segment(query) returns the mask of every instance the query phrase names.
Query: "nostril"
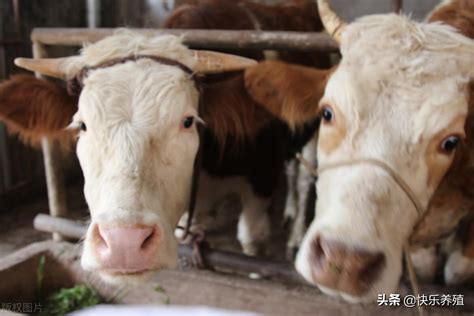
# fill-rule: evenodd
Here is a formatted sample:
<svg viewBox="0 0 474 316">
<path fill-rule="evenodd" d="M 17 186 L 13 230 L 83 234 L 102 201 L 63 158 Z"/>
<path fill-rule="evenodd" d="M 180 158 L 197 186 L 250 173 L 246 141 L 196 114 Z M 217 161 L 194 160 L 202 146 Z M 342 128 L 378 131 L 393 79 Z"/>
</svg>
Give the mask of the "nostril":
<svg viewBox="0 0 474 316">
<path fill-rule="evenodd" d="M 156 236 L 156 229 L 153 228 L 145 238 L 142 243 L 140 248 L 143 250 L 147 249 L 149 246 L 150 245 L 154 243 L 154 240 Z"/>
<path fill-rule="evenodd" d="M 359 279 L 362 284 L 371 284 L 378 277 L 382 270 L 385 265 L 385 255 L 382 253 L 378 253 L 373 255 L 372 255 L 365 265 L 361 270 L 359 274 Z"/>
<path fill-rule="evenodd" d="M 326 260 L 326 254 L 321 244 L 321 240 L 319 236 L 318 237 L 314 239 L 313 244 L 313 263 L 319 268 L 323 267 Z"/>
<path fill-rule="evenodd" d="M 99 225 L 96 225 L 94 232 L 95 238 L 94 238 L 98 247 L 107 249 L 108 247 L 108 245 L 105 237 L 104 237 Z"/>
</svg>

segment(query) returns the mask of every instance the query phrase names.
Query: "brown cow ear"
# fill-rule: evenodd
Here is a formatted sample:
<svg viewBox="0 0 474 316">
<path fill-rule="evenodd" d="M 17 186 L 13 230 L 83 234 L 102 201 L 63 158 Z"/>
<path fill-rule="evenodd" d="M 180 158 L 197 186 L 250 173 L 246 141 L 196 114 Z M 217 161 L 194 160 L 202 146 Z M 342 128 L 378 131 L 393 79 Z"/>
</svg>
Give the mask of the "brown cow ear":
<svg viewBox="0 0 474 316">
<path fill-rule="evenodd" d="M 256 102 L 263 106 L 273 114 L 289 124 L 293 128 L 302 125 L 315 119 L 319 111 L 319 102 L 323 95 L 327 81 L 334 69 L 322 70 L 296 65 L 292 65 L 274 61 L 266 61 L 245 70 L 245 84 L 248 92 Z"/>
<path fill-rule="evenodd" d="M 51 137 L 56 138 L 66 136 L 72 132 L 64 130 L 70 122 L 74 114 L 77 110 L 77 97 L 73 97 L 68 94 L 65 88 L 59 86 L 51 82 L 39 79 L 29 75 L 17 75 L 8 80 L 0 83 L 0 120 L 6 124 L 10 132 L 17 133 L 24 142 L 36 144 L 44 137 Z"/>
</svg>

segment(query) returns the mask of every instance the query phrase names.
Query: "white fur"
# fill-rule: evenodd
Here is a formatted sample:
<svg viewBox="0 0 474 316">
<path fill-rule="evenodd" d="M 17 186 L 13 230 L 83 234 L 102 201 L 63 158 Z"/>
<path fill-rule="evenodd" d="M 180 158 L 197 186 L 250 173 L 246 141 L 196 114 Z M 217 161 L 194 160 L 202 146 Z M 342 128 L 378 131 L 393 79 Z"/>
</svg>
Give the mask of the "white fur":
<svg viewBox="0 0 474 316">
<path fill-rule="evenodd" d="M 461 285 L 470 281 L 474 280 L 474 259 L 464 256 L 462 252 L 462 246 L 458 241 L 454 248 L 450 253 L 444 268 L 444 276 L 446 284 L 455 286 L 456 285 Z"/>
<path fill-rule="evenodd" d="M 474 59 L 474 42 L 458 34 L 453 28 L 437 24 L 416 23 L 403 16 L 390 14 L 365 17 L 349 25 L 342 37 L 341 51 L 343 56 L 341 64 L 328 82 L 322 104 L 329 104 L 339 109 L 346 123 L 347 132 L 340 146 L 329 154 L 318 148 L 318 164 L 323 165 L 353 158 L 377 158 L 389 164 L 408 184 L 425 208 L 437 185 L 428 186 L 429 172 L 425 157 L 428 143 L 436 133 L 448 128 L 446 136 L 456 133 L 463 133 L 463 121 L 456 125 L 450 125 L 455 118 L 467 116 L 466 86 L 473 73 Z M 366 293 L 351 297 L 336 290 L 331 292 L 352 301 L 374 301 L 379 293 L 396 293 L 402 265 L 402 248 L 407 241 L 418 218 L 416 210 L 406 195 L 385 171 L 375 166 L 362 164 L 329 170 L 320 174 L 317 185 L 316 217 L 309 228 L 297 257 L 296 268 L 308 281 L 312 282 L 310 247 L 312 240 L 319 235 L 355 248 L 384 253 L 386 257 L 386 265 L 380 276 Z M 441 168 L 448 168 L 453 157 L 434 152 L 434 159 Z M 323 123 L 318 135 L 320 140 L 332 136 L 332 127 Z"/>
<path fill-rule="evenodd" d="M 267 212 L 270 202 L 270 198 L 263 198 L 256 195 L 249 182 L 244 177 L 216 177 L 209 175 L 205 170 L 201 171 L 195 210 L 195 214 L 193 220 L 195 229 L 210 230 L 220 228 L 228 224 L 229 219 L 235 218 L 232 214 L 228 214 L 229 209 L 225 209 L 219 208 L 217 217 L 213 217 L 209 215 L 210 210 L 223 204 L 216 205 L 216 202 L 221 202 L 232 194 L 237 194 L 240 200 L 242 206 L 238 224 L 237 237 L 241 244 L 245 253 L 249 255 L 255 255 L 257 249 L 260 244 L 266 241 L 270 234 L 270 223 Z M 235 210 L 235 207 L 231 207 L 230 210 Z"/>
<path fill-rule="evenodd" d="M 91 214 L 92 222 L 85 240 L 82 265 L 87 270 L 100 270 L 91 235 L 96 225 L 108 223 L 157 225 L 160 229 L 160 250 L 153 268 L 173 267 L 177 260 L 177 243 L 173 231 L 180 217 L 186 209 L 188 203 L 194 159 L 199 145 L 199 139 L 196 128 L 182 129 L 182 120 L 187 116 L 197 116 L 198 94 L 193 82 L 186 73 L 176 67 L 162 65 L 147 58 L 89 72 L 80 98 L 78 111 L 74 117 L 74 122 L 85 122 L 88 131 L 81 132 L 77 146 L 77 153 L 85 178 L 84 192 Z M 191 53 L 176 37 L 166 36 L 151 39 L 129 32 L 121 32 L 85 48 L 80 58 L 70 65 L 70 69 L 77 69 L 85 65 L 95 65 L 103 61 L 135 54 L 148 54 L 152 52 L 192 65 Z"/>
<path fill-rule="evenodd" d="M 296 200 L 292 203 L 289 202 L 291 195 L 291 191 L 288 192 L 285 210 L 285 215 L 294 204 L 295 214 L 292 219 L 293 220 L 288 241 L 287 242 L 287 258 L 293 259 L 296 252 L 300 246 L 304 237 L 306 230 L 306 212 L 310 196 L 310 191 L 315 187 L 315 179 L 313 174 L 307 170 L 307 168 L 302 164 L 300 163 L 296 166 L 298 167 L 296 179 L 296 193 L 293 199 Z M 316 158 L 318 138 L 316 134 L 304 147 L 301 153 L 302 157 L 316 168 L 317 164 Z"/>
<path fill-rule="evenodd" d="M 299 177 L 298 173 L 298 169 L 299 165 L 298 160 L 295 158 L 286 163 L 285 170 L 285 174 L 287 189 L 284 211 L 284 221 L 290 221 L 294 220 L 298 213 L 298 197 L 297 182 Z"/>
<path fill-rule="evenodd" d="M 425 247 L 411 250 L 410 254 L 413 265 L 417 278 L 421 281 L 429 283 L 433 283 L 435 280 L 437 270 L 438 260 L 438 254 L 436 251 L 436 246 L 428 246 L 430 247 Z"/>
</svg>

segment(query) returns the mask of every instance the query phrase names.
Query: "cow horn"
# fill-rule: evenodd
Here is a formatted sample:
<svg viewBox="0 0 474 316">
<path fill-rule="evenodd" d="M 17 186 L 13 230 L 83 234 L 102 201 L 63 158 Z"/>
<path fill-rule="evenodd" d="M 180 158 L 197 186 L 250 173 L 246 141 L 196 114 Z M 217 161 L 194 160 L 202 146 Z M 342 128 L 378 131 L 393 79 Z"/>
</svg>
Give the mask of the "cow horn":
<svg viewBox="0 0 474 316">
<path fill-rule="evenodd" d="M 194 72 L 203 74 L 216 73 L 241 70 L 257 64 L 255 60 L 235 55 L 216 52 L 211 51 L 197 50 L 193 50 L 193 52 L 196 62 L 193 68 Z"/>
<path fill-rule="evenodd" d="M 80 57 L 78 56 L 71 56 L 73 57 L 53 58 L 36 59 L 26 58 L 17 58 L 13 61 L 17 66 L 28 70 L 41 73 L 41 74 L 61 79 L 67 79 L 68 68 L 76 61 L 78 61 Z"/>
<path fill-rule="evenodd" d="M 333 10 L 327 0 L 319 0 L 317 1 L 319 13 L 324 26 L 327 32 L 339 43 L 341 42 L 341 35 L 344 31 L 347 25 L 347 23 L 342 20 Z"/>
</svg>

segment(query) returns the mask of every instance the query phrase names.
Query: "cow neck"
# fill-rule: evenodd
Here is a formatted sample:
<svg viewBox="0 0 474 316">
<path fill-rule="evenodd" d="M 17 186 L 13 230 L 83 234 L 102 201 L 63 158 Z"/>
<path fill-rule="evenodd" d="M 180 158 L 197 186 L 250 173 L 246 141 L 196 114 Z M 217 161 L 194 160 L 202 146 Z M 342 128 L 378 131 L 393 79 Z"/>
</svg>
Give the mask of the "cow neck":
<svg viewBox="0 0 474 316">
<path fill-rule="evenodd" d="M 81 92 L 84 85 L 84 81 L 87 77 L 90 71 L 107 68 L 131 61 L 135 61 L 143 59 L 149 59 L 160 64 L 176 67 L 187 73 L 194 82 L 199 93 L 198 110 L 198 116 L 202 106 L 202 84 L 199 76 L 189 67 L 175 60 L 163 57 L 151 55 L 133 55 L 133 56 L 111 59 L 94 66 L 85 67 L 81 70 L 71 79 L 67 83 L 67 90 L 70 95 L 79 95 Z M 188 211 L 188 217 L 186 225 L 184 228 L 184 235 L 182 239 L 186 238 L 190 232 L 190 229 L 194 213 L 196 203 L 202 156 L 203 132 L 204 128 L 200 125 L 197 125 L 197 128 L 199 136 L 199 147 L 194 162 L 189 204 Z"/>
</svg>

